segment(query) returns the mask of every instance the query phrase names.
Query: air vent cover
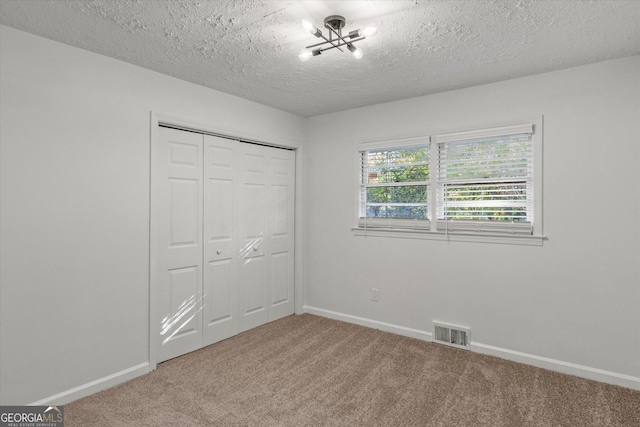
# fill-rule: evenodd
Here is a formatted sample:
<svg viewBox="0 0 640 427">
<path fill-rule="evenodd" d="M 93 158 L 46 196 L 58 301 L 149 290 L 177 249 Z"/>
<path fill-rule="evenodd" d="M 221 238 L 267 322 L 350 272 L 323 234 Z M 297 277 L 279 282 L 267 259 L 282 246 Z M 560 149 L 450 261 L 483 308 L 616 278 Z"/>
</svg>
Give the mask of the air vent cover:
<svg viewBox="0 0 640 427">
<path fill-rule="evenodd" d="M 439 343 L 459 348 L 470 349 L 470 329 L 468 328 L 457 326 L 439 322 L 433 322 L 434 326 L 433 342 Z"/>
</svg>

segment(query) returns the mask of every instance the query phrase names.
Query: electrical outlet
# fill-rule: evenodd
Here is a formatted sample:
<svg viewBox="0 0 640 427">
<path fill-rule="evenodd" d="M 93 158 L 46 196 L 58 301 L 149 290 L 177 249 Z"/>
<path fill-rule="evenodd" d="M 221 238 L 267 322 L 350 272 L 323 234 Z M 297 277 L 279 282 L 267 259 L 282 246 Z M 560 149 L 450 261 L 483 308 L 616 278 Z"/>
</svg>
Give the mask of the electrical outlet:
<svg viewBox="0 0 640 427">
<path fill-rule="evenodd" d="M 371 300 L 375 302 L 378 302 L 379 300 L 379 289 L 373 288 L 371 290 Z"/>
</svg>

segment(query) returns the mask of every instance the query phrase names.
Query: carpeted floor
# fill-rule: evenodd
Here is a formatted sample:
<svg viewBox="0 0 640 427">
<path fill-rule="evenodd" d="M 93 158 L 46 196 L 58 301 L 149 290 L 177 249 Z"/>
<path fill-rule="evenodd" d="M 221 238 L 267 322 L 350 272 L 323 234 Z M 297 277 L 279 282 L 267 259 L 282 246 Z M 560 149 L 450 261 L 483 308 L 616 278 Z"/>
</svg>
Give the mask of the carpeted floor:
<svg viewBox="0 0 640 427">
<path fill-rule="evenodd" d="M 306 314 L 288 317 L 159 365 L 157 370 L 113 388 L 65 405 L 65 426 L 425 426 L 512 426 L 516 427 L 533 426 L 640 426 L 640 392 L 549 371 L 496 358 Z"/>
</svg>

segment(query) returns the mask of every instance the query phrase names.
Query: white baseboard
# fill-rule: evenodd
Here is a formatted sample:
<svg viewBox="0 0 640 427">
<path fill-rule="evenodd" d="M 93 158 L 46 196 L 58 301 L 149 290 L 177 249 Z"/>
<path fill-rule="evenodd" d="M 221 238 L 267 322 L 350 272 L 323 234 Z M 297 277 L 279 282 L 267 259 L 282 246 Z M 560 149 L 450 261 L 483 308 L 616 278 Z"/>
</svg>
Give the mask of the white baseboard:
<svg viewBox="0 0 640 427">
<path fill-rule="evenodd" d="M 359 317 L 322 309 L 308 306 L 304 306 L 304 312 L 328 318 L 384 331 L 407 337 L 416 338 L 421 340 L 430 341 L 432 340 L 432 336 L 431 332 L 396 325 L 369 319 Z"/>
<path fill-rule="evenodd" d="M 32 406 L 63 405 L 106 389 L 117 385 L 149 372 L 149 363 L 145 362 L 140 364 L 113 374 L 51 396 L 30 404 L 28 405 Z"/>
<path fill-rule="evenodd" d="M 534 366 L 570 375 L 633 389 L 640 390 L 640 378 L 628 375 L 563 361 L 530 354 L 474 342 L 472 340 L 471 345 L 472 351 Z"/>
<path fill-rule="evenodd" d="M 471 341 L 471 351 L 550 370 L 579 377 L 638 390 L 640 390 L 640 378 L 632 376 L 553 359 L 502 348 Z M 389 332 L 404 336 L 416 338 L 427 341 L 432 341 L 432 332 L 414 329 L 332 311 L 309 306 L 305 306 L 303 310 L 307 313 L 342 321 Z"/>
</svg>

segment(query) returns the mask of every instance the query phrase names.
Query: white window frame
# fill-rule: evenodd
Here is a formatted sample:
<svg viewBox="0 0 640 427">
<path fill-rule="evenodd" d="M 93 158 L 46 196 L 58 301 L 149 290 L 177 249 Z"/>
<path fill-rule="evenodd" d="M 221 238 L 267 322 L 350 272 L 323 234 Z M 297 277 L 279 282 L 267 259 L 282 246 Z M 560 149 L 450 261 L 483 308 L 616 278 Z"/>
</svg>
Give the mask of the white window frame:
<svg viewBox="0 0 640 427">
<path fill-rule="evenodd" d="M 354 236 L 383 237 L 491 243 L 541 246 L 546 237 L 543 232 L 543 115 L 536 118 L 503 124 L 483 126 L 442 132 L 427 133 L 423 136 L 401 139 L 380 140 L 371 142 L 364 142 L 357 145 L 356 156 L 357 161 L 356 222 L 352 229 Z M 509 135 L 527 128 L 531 129 L 533 189 L 533 205 L 532 234 L 509 233 L 502 230 L 493 232 L 490 226 L 473 230 L 437 230 L 438 146 L 438 142 L 468 138 L 468 139 Z M 406 146 L 412 140 L 417 145 L 426 141 L 430 142 L 430 228 L 408 228 L 404 226 L 396 226 L 388 220 L 385 227 L 373 227 L 360 221 L 360 197 L 361 151 L 372 149 L 391 148 Z"/>
</svg>

